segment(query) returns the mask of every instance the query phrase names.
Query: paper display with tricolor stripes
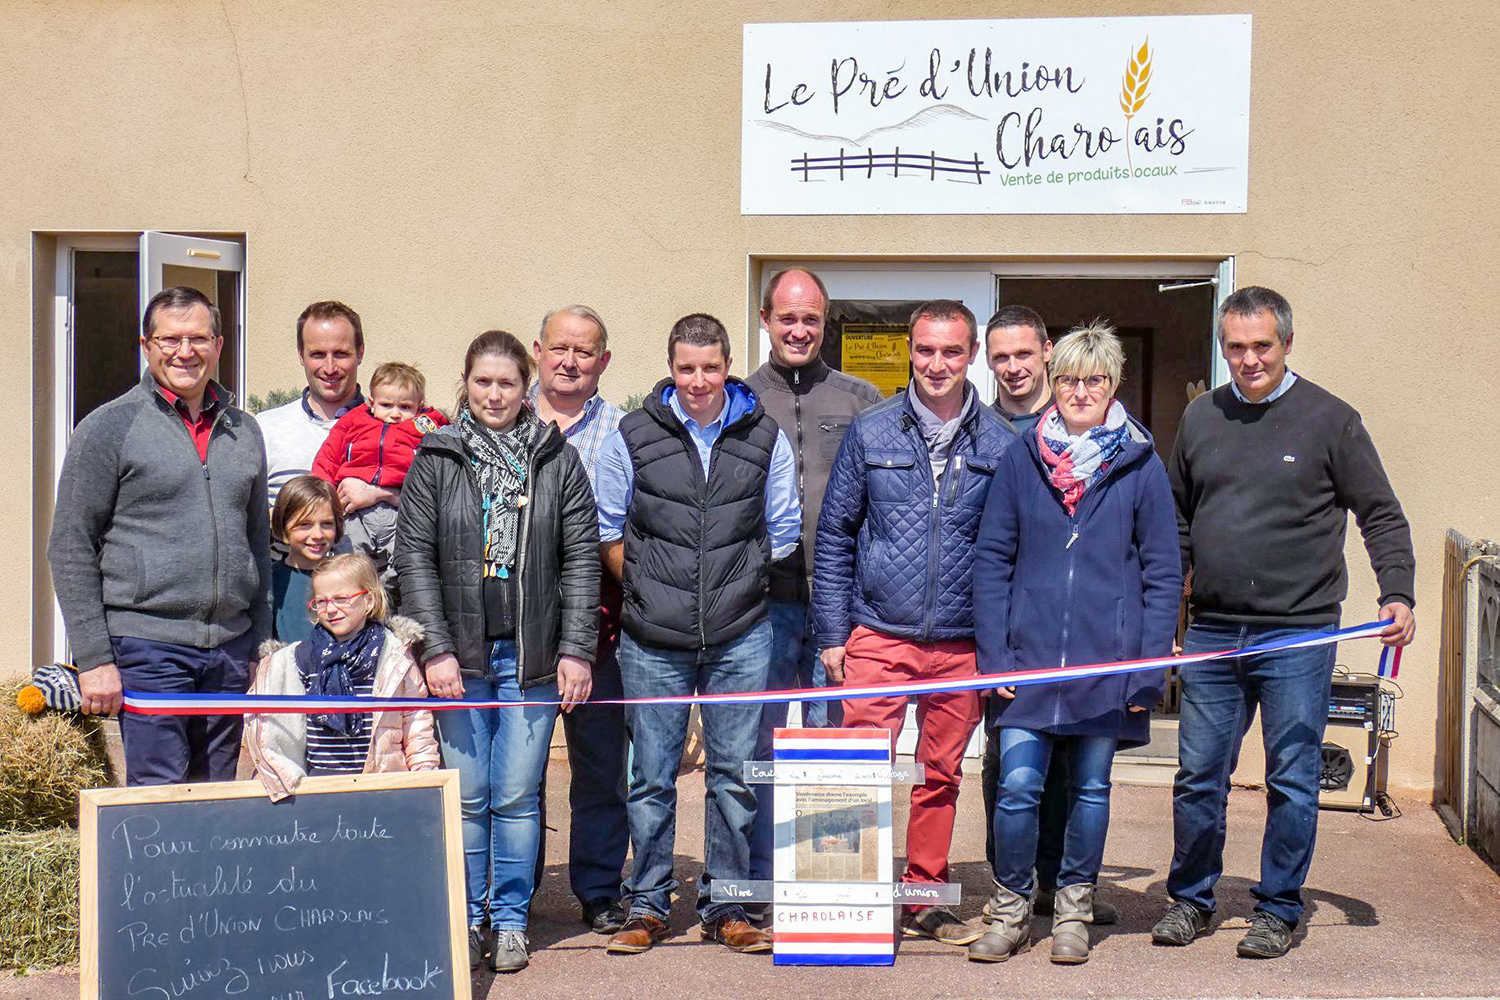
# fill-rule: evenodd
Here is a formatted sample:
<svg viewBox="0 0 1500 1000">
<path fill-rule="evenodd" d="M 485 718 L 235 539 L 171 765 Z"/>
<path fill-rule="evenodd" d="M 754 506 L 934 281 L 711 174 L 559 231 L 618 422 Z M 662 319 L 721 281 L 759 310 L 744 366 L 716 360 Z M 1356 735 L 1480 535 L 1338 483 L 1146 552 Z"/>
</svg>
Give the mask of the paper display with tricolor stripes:
<svg viewBox="0 0 1500 1000">
<path fill-rule="evenodd" d="M 828 783 L 777 781 L 773 791 L 775 830 L 774 876 L 777 887 L 773 906 L 774 962 L 779 965 L 892 965 L 896 946 L 892 887 L 891 782 L 871 782 L 872 775 L 888 774 L 892 761 L 891 741 L 884 729 L 776 729 L 773 739 L 773 762 L 816 767 Z M 831 868 L 799 869 L 799 854 L 806 863 L 826 845 Z M 847 801 L 852 805 L 820 813 L 808 806 L 813 799 L 830 802 Z M 848 813 L 871 813 L 875 822 L 849 828 Z M 822 824 L 831 818 L 840 820 L 830 832 L 822 832 Z M 814 890 L 817 903 L 797 902 Z"/>
</svg>

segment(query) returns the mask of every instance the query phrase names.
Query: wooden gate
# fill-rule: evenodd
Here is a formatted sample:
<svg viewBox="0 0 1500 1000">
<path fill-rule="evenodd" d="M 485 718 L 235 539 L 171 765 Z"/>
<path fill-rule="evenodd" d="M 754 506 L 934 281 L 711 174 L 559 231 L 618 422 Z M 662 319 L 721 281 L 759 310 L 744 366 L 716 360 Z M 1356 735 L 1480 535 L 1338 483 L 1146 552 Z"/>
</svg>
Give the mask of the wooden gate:
<svg viewBox="0 0 1500 1000">
<path fill-rule="evenodd" d="M 1439 655 L 1437 739 L 1433 800 L 1435 807 L 1456 840 L 1472 844 L 1481 827 L 1494 828 L 1495 793 L 1500 757 L 1496 753 L 1496 722 L 1493 708 L 1499 680 L 1495 637 L 1500 629 L 1500 547 L 1489 541 L 1474 542 L 1451 528 L 1444 543 L 1443 598 Z"/>
</svg>

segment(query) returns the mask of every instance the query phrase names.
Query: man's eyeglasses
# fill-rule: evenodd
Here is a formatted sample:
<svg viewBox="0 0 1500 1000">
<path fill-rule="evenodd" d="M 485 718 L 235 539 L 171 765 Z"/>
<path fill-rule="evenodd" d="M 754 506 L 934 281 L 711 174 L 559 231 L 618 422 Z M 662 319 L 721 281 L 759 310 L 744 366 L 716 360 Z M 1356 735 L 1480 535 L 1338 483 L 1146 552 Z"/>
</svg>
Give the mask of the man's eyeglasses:
<svg viewBox="0 0 1500 1000">
<path fill-rule="evenodd" d="M 214 338 L 197 336 L 189 337 L 159 337 L 153 336 L 148 339 L 167 355 L 176 354 L 185 343 L 193 353 L 198 354 L 205 353 L 212 345 Z"/>
<path fill-rule="evenodd" d="M 308 602 L 308 608 L 315 613 L 319 613 L 328 608 L 336 608 L 346 611 L 351 609 L 357 599 L 368 594 L 368 590 L 361 590 L 352 594 L 344 595 L 336 595 L 325 598 L 314 598 Z"/>
<path fill-rule="evenodd" d="M 1090 392 L 1096 391 L 1108 384 L 1110 380 L 1105 374 L 1094 374 L 1084 378 L 1068 375 L 1056 376 L 1055 383 L 1059 390 L 1070 392 L 1076 391 L 1081 384 Z"/>
</svg>

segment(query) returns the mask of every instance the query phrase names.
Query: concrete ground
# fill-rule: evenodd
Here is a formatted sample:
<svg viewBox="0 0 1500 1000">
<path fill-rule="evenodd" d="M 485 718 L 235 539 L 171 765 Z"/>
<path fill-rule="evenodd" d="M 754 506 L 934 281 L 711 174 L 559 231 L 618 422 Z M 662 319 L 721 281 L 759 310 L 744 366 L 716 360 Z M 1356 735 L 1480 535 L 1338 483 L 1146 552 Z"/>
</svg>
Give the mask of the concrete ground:
<svg viewBox="0 0 1500 1000">
<path fill-rule="evenodd" d="M 690 898 L 679 898 L 673 914 L 674 937 L 643 956 L 610 956 L 579 921 L 566 881 L 567 829 L 549 835 L 547 875 L 532 909 L 532 966 L 514 977 L 474 976 L 474 998 L 607 998 L 836 998 L 1101 997 L 1439 997 L 1500 995 L 1500 875 L 1450 839 L 1425 802 L 1398 799 L 1405 816 L 1380 823 L 1349 813 L 1322 812 L 1317 853 L 1306 893 L 1312 907 L 1292 953 L 1280 961 L 1242 960 L 1233 953 L 1253 904 L 1248 890 L 1256 875 L 1265 801 L 1261 792 L 1238 790 L 1231 796 L 1230 833 L 1216 932 L 1184 949 L 1153 948 L 1148 931 L 1166 905 L 1164 879 L 1170 855 L 1170 791 L 1164 788 L 1117 786 L 1101 891 L 1122 911 L 1119 926 L 1095 929 L 1095 954 L 1085 966 L 1059 967 L 1047 962 L 1049 925 L 1037 920 L 1032 951 L 1000 966 L 968 963 L 960 950 L 932 943 L 906 942 L 891 969 L 775 968 L 769 956 L 738 955 L 699 941 Z M 961 916 L 975 921 L 989 886 L 977 781 L 962 795 L 953 851 L 953 877 L 966 887 Z M 687 886 L 699 871 L 703 805 L 702 771 L 691 771 L 679 781 L 678 878 Z M 0 980 L 0 997 L 60 1000 L 79 996 L 76 969 Z M 549 785 L 549 813 L 566 828 L 567 764 L 555 761 Z"/>
</svg>

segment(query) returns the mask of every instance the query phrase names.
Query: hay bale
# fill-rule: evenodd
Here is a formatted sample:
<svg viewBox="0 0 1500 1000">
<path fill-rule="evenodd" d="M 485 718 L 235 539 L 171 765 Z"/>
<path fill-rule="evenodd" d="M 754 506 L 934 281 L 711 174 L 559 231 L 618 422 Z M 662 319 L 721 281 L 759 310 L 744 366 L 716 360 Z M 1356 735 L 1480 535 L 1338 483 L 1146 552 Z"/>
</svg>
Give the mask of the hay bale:
<svg viewBox="0 0 1500 1000">
<path fill-rule="evenodd" d="M 29 833 L 0 833 L 0 969 L 49 969 L 78 963 L 79 927 L 79 838 L 76 830 L 63 829 Z"/>
<path fill-rule="evenodd" d="M 17 705 L 17 693 L 25 682 L 16 682 L 0 687 L 0 760 L 0 830 L 19 831 L 40 830 L 61 826 L 76 826 L 78 793 L 81 789 L 106 786 L 113 782 L 100 719 L 49 711 L 30 716 Z"/>
</svg>

